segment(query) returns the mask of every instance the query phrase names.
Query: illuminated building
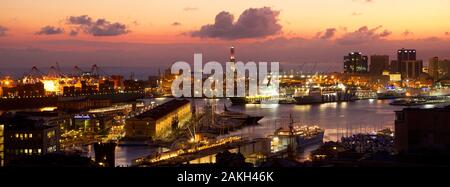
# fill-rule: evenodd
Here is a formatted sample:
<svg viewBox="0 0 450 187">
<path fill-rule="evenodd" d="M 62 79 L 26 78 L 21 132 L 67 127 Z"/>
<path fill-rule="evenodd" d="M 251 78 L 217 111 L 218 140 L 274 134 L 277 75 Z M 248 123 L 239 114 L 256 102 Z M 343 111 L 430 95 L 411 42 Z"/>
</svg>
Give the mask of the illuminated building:
<svg viewBox="0 0 450 187">
<path fill-rule="evenodd" d="M 125 80 L 124 83 L 124 87 L 126 92 L 144 92 L 146 86 L 146 82 L 141 80 L 136 80 L 130 79 L 132 80 Z"/>
<path fill-rule="evenodd" d="M 85 110 L 93 108 L 100 108 L 112 106 L 110 105 L 112 104 L 111 100 L 107 99 L 85 99 L 81 100 L 75 100 L 58 102 L 58 108 L 61 110 L 78 111 Z"/>
<path fill-rule="evenodd" d="M 398 50 L 397 51 L 397 60 L 400 62 L 410 60 L 416 60 L 416 50 L 414 49 L 407 49 L 403 48 Z"/>
<path fill-rule="evenodd" d="M 81 93 L 84 94 L 89 94 L 89 95 L 94 93 L 97 92 L 98 87 L 95 85 L 93 85 L 87 81 L 81 81 Z"/>
<path fill-rule="evenodd" d="M 49 125 L 44 122 L 40 120 L 29 119 L 29 118 L 25 116 L 13 115 L 15 116 L 3 115 L 1 121 L 4 125 L 4 160 L 6 165 L 12 160 L 24 158 L 33 155 L 41 155 L 49 153 L 57 152 L 60 148 L 59 139 L 59 130 L 58 126 Z"/>
<path fill-rule="evenodd" d="M 397 73 L 390 73 L 389 76 L 389 80 L 393 82 L 397 82 L 401 81 L 401 74 Z"/>
<path fill-rule="evenodd" d="M 444 59 L 444 60 L 437 58 L 439 57 L 434 57 L 429 60 L 429 64 L 428 67 L 430 76 L 431 76 L 436 80 L 438 80 L 450 75 L 450 60 Z"/>
<path fill-rule="evenodd" d="M 236 62 L 235 55 L 235 51 L 234 47 L 230 47 L 230 60 L 228 61 L 232 62 Z"/>
<path fill-rule="evenodd" d="M 368 71 L 368 58 L 367 56 L 363 56 L 361 52 L 352 52 L 345 56 L 344 57 L 344 73 L 367 73 Z"/>
<path fill-rule="evenodd" d="M 405 108 L 401 111 L 396 111 L 395 128 L 395 140 L 397 151 L 402 152 L 414 152 L 424 148 L 427 149 L 437 149 L 448 148 L 450 145 L 450 122 L 450 106 L 442 108 Z"/>
<path fill-rule="evenodd" d="M 389 56 L 387 55 L 374 55 L 370 56 L 370 66 L 369 70 L 370 74 L 375 75 L 381 75 L 384 70 L 388 70 L 389 68 Z"/>
<path fill-rule="evenodd" d="M 417 54 L 415 49 L 407 49 L 403 48 L 398 50 L 397 51 L 397 60 L 392 62 L 391 65 L 391 72 L 397 72 L 402 74 L 403 78 L 411 77 L 411 75 L 412 73 L 409 74 L 409 77 L 407 72 L 412 70 L 411 67 L 407 67 L 412 64 L 412 61 L 416 61 L 416 54 Z"/>
<path fill-rule="evenodd" d="M 416 59 L 416 50 L 414 49 L 407 49 L 404 48 L 397 50 L 397 62 L 393 68 L 393 72 L 399 72 L 403 74 L 406 70 L 406 63 L 405 65 L 404 61 L 415 61 Z"/>
<path fill-rule="evenodd" d="M 0 78 L 0 97 L 5 96 L 5 97 L 8 96 L 8 90 L 11 90 L 11 88 L 15 87 L 15 83 L 13 79 L 11 77 L 7 76 L 6 76 L 2 78 Z"/>
<path fill-rule="evenodd" d="M 163 95 L 168 96 L 172 96 L 171 88 L 173 81 L 177 78 L 178 74 L 173 74 L 171 73 L 171 69 L 169 68 L 170 69 L 166 69 L 163 74 L 161 80 L 161 87 Z"/>
<path fill-rule="evenodd" d="M 107 80 L 103 80 L 99 85 L 99 92 L 102 93 L 113 93 L 115 90 L 114 91 L 115 85 L 114 81 Z"/>
<path fill-rule="evenodd" d="M 111 79 L 114 83 L 114 89 L 119 90 L 123 88 L 123 78 L 124 80 L 123 76 L 119 75 L 113 75 L 112 74 Z"/>
<path fill-rule="evenodd" d="M 185 121 L 189 118 L 191 113 L 191 109 L 190 102 L 184 99 L 178 100 L 177 98 L 172 100 L 158 106 L 153 109 L 132 118 L 126 120 L 125 130 L 126 132 L 126 138 L 135 139 L 148 139 L 153 138 L 164 137 L 174 129 L 179 127 Z"/>
<path fill-rule="evenodd" d="M 45 96 L 45 91 L 44 84 L 40 82 L 36 82 L 38 83 L 30 84 L 21 84 L 16 87 L 15 88 L 15 95 L 17 95 L 19 97 L 34 97 Z"/>
</svg>

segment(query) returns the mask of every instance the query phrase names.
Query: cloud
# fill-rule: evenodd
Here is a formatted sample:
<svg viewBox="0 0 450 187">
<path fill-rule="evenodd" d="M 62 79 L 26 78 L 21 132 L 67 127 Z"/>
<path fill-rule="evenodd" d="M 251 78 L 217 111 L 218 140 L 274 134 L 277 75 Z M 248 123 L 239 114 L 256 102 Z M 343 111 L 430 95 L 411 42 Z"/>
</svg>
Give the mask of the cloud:
<svg viewBox="0 0 450 187">
<path fill-rule="evenodd" d="M 360 16 L 364 14 L 360 12 L 359 12 L 354 12 L 350 15 L 355 16 Z"/>
<path fill-rule="evenodd" d="M 89 67 L 94 63 L 102 67 L 117 67 L 118 73 L 124 75 L 132 71 L 123 66 L 136 68 L 136 75 L 143 74 L 142 79 L 149 74 L 157 74 L 158 69 L 170 68 L 170 64 L 182 60 L 187 61 L 192 60 L 194 52 L 203 52 L 205 61 L 218 61 L 222 63 L 226 62 L 229 46 L 234 46 L 238 55 L 237 60 L 245 62 L 251 61 L 258 62 L 280 62 L 280 69 L 297 69 L 305 72 L 316 71 L 343 71 L 342 57 L 355 49 L 368 55 L 375 54 L 384 54 L 396 58 L 397 50 L 412 45 L 417 51 L 417 58 L 425 60 L 437 56 L 444 58 L 450 58 L 450 40 L 446 39 L 436 40 L 431 38 L 405 39 L 398 39 L 394 38 L 387 40 L 379 40 L 367 42 L 357 46 L 339 44 L 334 40 L 324 40 L 316 38 L 298 38 L 272 37 L 268 40 L 249 42 L 223 41 L 218 43 L 204 42 L 162 44 L 154 43 L 141 43 L 114 41 L 91 41 L 71 39 L 65 40 L 34 40 L 29 42 L 27 46 L 33 46 L 25 49 L 21 43 L 0 46 L 0 65 L 8 67 L 31 67 L 40 61 L 40 67 L 51 67 L 55 61 L 59 61 L 62 68 L 67 67 L 68 70 L 75 65 Z M 336 34 L 344 33 L 339 28 Z M 115 74 L 109 70 L 105 69 L 108 74 Z M 318 62 L 317 67 L 312 69 L 316 66 L 314 62 Z M 383 32 L 380 28 L 377 33 Z"/>
<path fill-rule="evenodd" d="M 0 27 L 0 38 L 2 36 L 6 36 L 6 34 L 8 30 L 8 28 L 1 26 Z"/>
<path fill-rule="evenodd" d="M 179 22 L 174 22 L 170 25 L 175 26 L 180 26 L 182 24 Z"/>
<path fill-rule="evenodd" d="M 67 19 L 67 23 L 75 25 L 91 25 L 92 23 L 92 18 L 91 18 L 87 15 L 84 15 L 80 16 L 71 16 Z"/>
<path fill-rule="evenodd" d="M 333 37 L 334 37 L 334 36 L 337 31 L 337 29 L 335 28 L 328 28 L 328 30 L 327 28 L 323 34 L 321 33 L 323 32 L 318 32 L 316 36 L 318 37 L 316 38 L 325 39 L 329 39 Z"/>
<path fill-rule="evenodd" d="M 448 36 L 450 35 L 450 31 L 449 33 L 448 31 L 444 33 L 447 37 Z"/>
<path fill-rule="evenodd" d="M 433 36 L 432 36 L 430 37 L 429 37 L 421 39 L 419 39 L 423 41 L 434 42 L 441 41 L 441 38 Z"/>
<path fill-rule="evenodd" d="M 69 34 L 71 36 L 77 36 L 79 32 L 76 30 L 71 30 Z"/>
<path fill-rule="evenodd" d="M 53 26 L 48 26 L 50 25 L 42 27 L 38 32 L 37 32 L 34 34 L 41 35 L 53 35 L 60 34 L 64 33 L 64 30 L 62 28 L 58 28 Z"/>
<path fill-rule="evenodd" d="M 186 7 L 182 10 L 187 11 L 196 11 L 199 9 L 195 7 Z"/>
<path fill-rule="evenodd" d="M 94 21 L 92 18 L 86 15 L 81 15 L 83 16 L 71 16 L 67 19 L 67 23 L 71 25 L 75 25 L 79 27 L 77 28 L 81 30 L 85 33 L 94 36 L 116 36 L 129 33 L 130 31 L 125 24 L 124 24 L 117 22 L 113 23 L 104 19 L 98 19 Z"/>
<path fill-rule="evenodd" d="M 362 26 L 364 27 L 361 27 L 355 31 L 346 33 L 342 37 L 337 39 L 336 42 L 342 45 L 356 45 L 375 40 L 381 39 L 381 38 L 389 36 L 392 32 L 388 30 L 385 29 L 385 30 L 379 33 L 378 30 L 382 28 L 382 26 L 380 26 L 370 29 L 366 26 Z"/>
<path fill-rule="evenodd" d="M 408 30 L 406 30 L 401 34 L 406 37 L 410 35 L 413 35 L 414 33 Z"/>
<path fill-rule="evenodd" d="M 380 37 L 386 37 L 392 34 L 392 32 L 388 30 L 385 29 L 382 33 L 379 34 Z"/>
<path fill-rule="evenodd" d="M 278 20 L 279 11 L 275 11 L 268 7 L 264 7 L 262 8 L 250 8 L 246 10 L 241 14 L 236 22 L 234 22 L 234 16 L 228 12 L 223 11 L 216 15 L 214 24 L 208 24 L 203 26 L 198 30 L 190 33 L 192 37 L 209 38 L 217 38 L 229 40 L 248 38 L 266 38 L 264 37 L 275 35 L 281 32 L 282 27 Z"/>
</svg>

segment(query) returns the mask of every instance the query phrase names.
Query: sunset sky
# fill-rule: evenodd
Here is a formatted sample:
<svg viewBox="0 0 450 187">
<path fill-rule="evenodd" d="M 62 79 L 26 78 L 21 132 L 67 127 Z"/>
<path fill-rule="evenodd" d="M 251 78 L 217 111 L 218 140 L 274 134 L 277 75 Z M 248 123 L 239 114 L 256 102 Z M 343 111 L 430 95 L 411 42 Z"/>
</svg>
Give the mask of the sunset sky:
<svg viewBox="0 0 450 187">
<path fill-rule="evenodd" d="M 202 52 L 208 59 L 221 61 L 226 60 L 229 46 L 236 46 L 237 56 L 244 60 L 278 61 L 288 63 L 318 62 L 324 67 L 331 66 L 341 68 L 343 54 L 354 50 L 369 54 L 389 54 L 392 59 L 396 48 L 417 48 L 419 57 L 426 61 L 433 56 L 450 59 L 450 0 L 284 0 L 133 0 L 60 0 L 0 0 L 0 72 L 2 67 L 9 67 L 37 65 L 44 66 L 58 62 L 64 66 L 85 65 L 95 63 L 105 66 L 120 66 L 126 64 L 132 66 L 158 66 L 170 64 L 178 60 L 191 61 L 194 52 Z"/>
</svg>

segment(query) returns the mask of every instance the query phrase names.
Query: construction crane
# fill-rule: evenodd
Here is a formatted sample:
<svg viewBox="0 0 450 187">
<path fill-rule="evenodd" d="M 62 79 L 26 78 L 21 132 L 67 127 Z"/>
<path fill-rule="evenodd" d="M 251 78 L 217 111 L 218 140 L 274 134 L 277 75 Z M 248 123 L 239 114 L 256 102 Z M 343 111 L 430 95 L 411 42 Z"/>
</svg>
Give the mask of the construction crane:
<svg viewBox="0 0 450 187">
<path fill-rule="evenodd" d="M 98 77 L 99 78 L 103 76 L 104 77 L 109 77 L 109 76 L 105 71 L 95 64 L 94 64 L 91 69 L 91 75 L 95 77 Z"/>
</svg>

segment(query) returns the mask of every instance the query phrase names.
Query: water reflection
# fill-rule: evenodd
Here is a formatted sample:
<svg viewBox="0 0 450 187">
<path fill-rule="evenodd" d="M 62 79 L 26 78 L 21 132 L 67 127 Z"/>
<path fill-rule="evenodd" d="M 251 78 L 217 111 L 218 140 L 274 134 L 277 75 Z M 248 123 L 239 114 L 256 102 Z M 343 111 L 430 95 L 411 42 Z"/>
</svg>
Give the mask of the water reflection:
<svg viewBox="0 0 450 187">
<path fill-rule="evenodd" d="M 313 105 L 280 105 L 276 108 L 262 108 L 257 105 L 236 106 L 228 107 L 232 110 L 244 112 L 250 114 L 266 116 L 260 121 L 262 125 L 244 128 L 240 130 L 231 133 L 231 135 L 240 135 L 257 138 L 258 137 L 265 137 L 273 133 L 276 128 L 283 126 L 287 126 L 290 113 L 296 122 L 306 125 L 317 125 L 325 129 L 325 140 L 336 140 L 342 137 L 356 133 L 364 133 L 379 130 L 385 128 L 389 128 L 393 129 L 394 125 L 394 111 L 403 108 L 400 106 L 395 106 L 389 105 L 390 100 L 379 100 L 375 101 L 367 100 L 362 100 L 353 102 L 329 103 Z"/>
<path fill-rule="evenodd" d="M 395 111 L 404 108 L 401 106 L 395 106 L 389 105 L 390 100 L 378 100 L 374 101 L 368 100 L 363 100 L 351 102 L 331 103 L 312 105 L 298 105 L 282 104 L 271 107 L 267 107 L 255 104 L 251 104 L 243 106 L 230 106 L 231 103 L 227 100 L 218 100 L 216 109 L 222 113 L 224 104 L 227 104 L 229 110 L 243 112 L 253 115 L 262 115 L 265 117 L 260 121 L 261 125 L 247 127 L 218 137 L 236 136 L 235 135 L 252 138 L 265 137 L 274 133 L 275 129 L 288 126 L 290 113 L 296 122 L 305 125 L 318 125 L 325 130 L 325 141 L 333 140 L 334 141 L 339 139 L 343 136 L 347 136 L 357 133 L 367 133 L 385 128 L 394 128 Z M 116 150 L 116 165 L 130 165 L 133 159 L 155 153 L 155 148 L 147 147 L 118 147 Z M 202 109 L 201 105 L 205 104 L 204 99 L 200 99 L 195 102 Z M 89 154 L 93 157 L 93 151 Z"/>
</svg>

